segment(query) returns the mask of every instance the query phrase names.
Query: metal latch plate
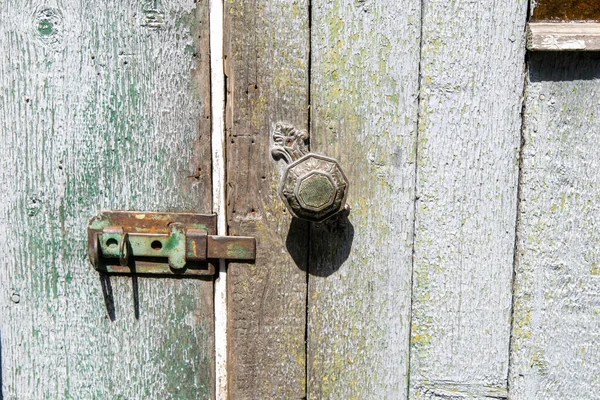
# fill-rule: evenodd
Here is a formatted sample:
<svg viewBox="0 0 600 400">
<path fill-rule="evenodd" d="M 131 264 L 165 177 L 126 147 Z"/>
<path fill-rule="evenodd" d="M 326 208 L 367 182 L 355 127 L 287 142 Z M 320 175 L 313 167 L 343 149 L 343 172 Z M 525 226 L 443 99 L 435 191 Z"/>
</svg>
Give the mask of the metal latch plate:
<svg viewBox="0 0 600 400">
<path fill-rule="evenodd" d="M 165 213 L 122 211 L 105 211 L 90 220 L 88 227 L 88 255 L 93 266 L 99 271 L 110 273 L 171 274 L 198 276 L 215 274 L 215 259 L 255 260 L 255 239 L 250 237 L 216 236 L 216 215 L 185 213 Z"/>
</svg>

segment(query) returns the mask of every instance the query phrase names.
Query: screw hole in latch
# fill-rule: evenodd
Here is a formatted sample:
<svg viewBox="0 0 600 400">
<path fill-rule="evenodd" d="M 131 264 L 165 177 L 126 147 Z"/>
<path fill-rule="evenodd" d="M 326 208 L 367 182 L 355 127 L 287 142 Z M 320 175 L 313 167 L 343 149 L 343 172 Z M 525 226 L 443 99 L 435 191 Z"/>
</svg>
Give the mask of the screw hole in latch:
<svg viewBox="0 0 600 400">
<path fill-rule="evenodd" d="M 106 242 L 106 245 L 111 248 L 116 248 L 118 244 L 118 242 L 117 240 L 113 238 L 109 238 Z"/>
<path fill-rule="evenodd" d="M 157 251 L 161 250 L 163 246 L 161 241 L 157 240 L 156 240 L 151 243 L 151 248 Z"/>
</svg>

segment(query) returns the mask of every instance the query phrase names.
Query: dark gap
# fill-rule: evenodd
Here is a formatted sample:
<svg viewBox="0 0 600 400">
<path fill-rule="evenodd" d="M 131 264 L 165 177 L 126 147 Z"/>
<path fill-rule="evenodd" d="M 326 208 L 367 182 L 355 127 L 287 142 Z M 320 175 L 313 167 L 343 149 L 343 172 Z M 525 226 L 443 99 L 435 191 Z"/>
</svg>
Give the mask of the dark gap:
<svg viewBox="0 0 600 400">
<path fill-rule="evenodd" d="M 307 258 L 306 263 L 307 265 L 305 273 L 306 279 L 306 296 L 305 305 L 306 309 L 305 314 L 305 381 L 305 398 L 308 398 L 309 390 L 309 299 L 310 295 L 309 290 L 309 282 L 311 257 L 312 235 L 312 224 L 308 226 L 307 235 L 307 244 L 308 242 L 307 251 Z"/>
<path fill-rule="evenodd" d="M 227 157 L 229 146 L 226 145 L 226 141 L 228 130 L 233 127 L 227 127 L 227 115 L 229 95 L 229 81 L 226 68 L 223 68 L 223 91 L 224 95 L 223 116 L 223 136 L 222 140 L 224 144 L 223 155 L 223 164 L 224 168 L 222 174 L 223 174 L 224 184 L 225 204 L 223 205 L 222 212 L 225 213 L 225 232 L 218 232 L 219 235 L 227 235 L 229 231 L 227 204 L 229 184 L 228 183 L 228 172 Z M 217 262 L 215 266 L 216 272 L 214 276 L 214 281 L 218 278 L 221 267 L 222 265 L 225 273 L 229 265 L 226 263 Z M 229 39 L 228 32 L 226 37 L 223 37 L 223 62 L 227 61 L 227 56 L 225 46 L 225 42 Z M 226 15 L 227 9 L 226 5 L 224 5 L 223 13 Z M 226 310 L 228 301 L 227 296 L 227 286 L 226 289 Z M 215 168 L 211 164 L 211 172 Z M 215 205 L 211 203 L 211 210 Z M 232 145 L 234 142 L 232 139 Z"/>
<path fill-rule="evenodd" d="M 514 315 L 515 291 L 516 271 L 518 260 L 518 236 L 520 220 L 521 191 L 521 187 L 523 168 L 523 152 L 525 143 L 524 134 L 526 127 L 526 98 L 528 69 L 527 65 L 528 59 L 526 54 L 525 63 L 525 82 L 523 90 L 523 103 L 521 111 L 521 121 L 519 155 L 518 164 L 517 192 L 516 199 L 517 204 L 516 211 L 516 216 L 514 232 L 513 261 L 511 284 L 511 300 L 510 319 L 509 323 L 510 329 L 508 348 L 507 388 L 507 392 L 510 393 L 510 379 L 512 364 L 512 351 Z"/>
<path fill-rule="evenodd" d="M 422 99 L 421 92 L 422 63 L 423 55 L 423 32 L 425 9 L 424 0 L 422 0 L 420 17 L 419 60 L 417 80 L 417 122 L 415 138 L 414 151 L 415 156 L 414 175 L 413 219 L 412 236 L 412 253 L 410 271 L 410 304 L 408 320 L 408 336 L 407 369 L 406 373 L 407 379 L 407 394 L 406 398 L 410 398 L 411 386 L 411 366 L 412 344 L 412 316 L 414 292 L 414 275 L 415 253 L 416 231 L 417 208 L 418 194 L 418 150 L 419 128 L 421 117 L 421 103 Z"/>
<path fill-rule="evenodd" d="M 524 65 L 523 64 L 524 74 L 524 83 L 522 95 L 521 120 L 518 165 L 517 190 L 516 197 L 516 211 L 514 233 L 513 260 L 511 283 L 511 298 L 509 320 L 510 333 L 509 334 L 508 350 L 507 385 L 507 392 L 510 397 L 510 379 L 512 363 L 511 352 L 513 336 L 512 334 L 514 319 L 514 303 L 515 299 L 514 292 L 516 276 L 516 270 L 518 259 L 518 236 L 520 217 L 521 192 L 523 153 L 525 143 L 524 134 L 526 123 L 526 97 L 528 84 L 529 66 L 529 52 L 525 52 Z M 531 2 L 528 2 L 526 18 L 529 21 L 531 13 Z"/>
<path fill-rule="evenodd" d="M 530 82 L 553 82 L 585 80 L 596 80 L 600 79 L 600 68 L 590 68 L 590 63 L 593 63 L 595 67 L 600 63 L 600 54 L 596 52 L 568 51 L 566 52 L 533 52 L 528 54 L 528 77 Z"/>
<path fill-rule="evenodd" d="M 305 335 L 304 339 L 305 343 L 305 398 L 308 398 L 309 394 L 309 380 L 310 382 L 309 370 L 309 286 L 310 267 L 311 261 L 311 250 L 312 242 L 311 238 L 312 228 L 312 223 L 309 227 L 307 234 L 307 250 L 306 269 L 305 273 L 306 281 L 305 319 Z M 308 82 L 307 93 L 308 107 L 307 123 L 308 137 L 310 138 L 312 131 L 312 118 L 311 120 L 312 112 L 312 97 L 311 99 L 312 93 L 311 89 L 312 83 L 312 67 L 313 63 L 312 44 L 312 1 L 308 0 L 308 65 L 307 78 Z M 310 152 L 310 140 L 308 146 Z"/>
</svg>

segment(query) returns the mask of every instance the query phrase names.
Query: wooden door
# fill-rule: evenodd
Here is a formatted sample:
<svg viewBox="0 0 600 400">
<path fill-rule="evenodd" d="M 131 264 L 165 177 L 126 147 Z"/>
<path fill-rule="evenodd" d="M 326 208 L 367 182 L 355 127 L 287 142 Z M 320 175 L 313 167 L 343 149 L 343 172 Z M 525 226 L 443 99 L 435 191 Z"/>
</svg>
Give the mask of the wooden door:
<svg viewBox="0 0 600 400">
<path fill-rule="evenodd" d="M 586 19 L 600 20 L 595 3 L 583 1 L 425 1 L 277 1 L 227 0 L 226 5 L 229 174 L 229 225 L 237 232 L 257 235 L 262 255 L 251 270 L 231 266 L 229 288 L 230 324 L 229 391 L 231 398 L 400 399 L 512 398 L 517 399 L 599 399 L 597 215 L 598 57 L 595 53 L 525 53 L 525 23 L 536 4 L 559 13 L 558 19 L 576 19 L 568 10 L 586 10 Z M 275 192 L 283 167 L 268 158 L 269 136 L 282 120 L 310 132 L 310 150 L 338 158 L 349 176 L 351 215 L 332 230 L 290 219 Z M 598 49 L 596 32 L 587 43 L 577 43 L 577 49 Z M 574 49 L 566 36 L 561 46 L 545 43 L 544 48 Z M 599 30 L 588 24 L 586 33 Z"/>
<path fill-rule="evenodd" d="M 256 235 L 260 254 L 253 269 L 230 265 L 228 286 L 229 316 L 229 394 L 232 399 L 275 398 L 344 399 L 507 398 L 511 334 L 512 285 L 517 207 L 527 8 L 527 0 L 469 2 L 404 0 L 400 1 L 279 1 L 227 0 L 226 5 L 227 128 L 228 140 L 228 222 L 233 233 Z M 350 218 L 331 230 L 291 219 L 275 192 L 284 166 L 269 158 L 270 137 L 278 122 L 287 122 L 310 132 L 310 150 L 340 159 L 350 181 Z"/>
<path fill-rule="evenodd" d="M 179 399 L 212 398 L 214 390 L 213 321 L 213 280 L 99 276 L 86 258 L 86 221 L 102 209 L 119 210 L 211 212 L 210 100 L 207 2 L 183 1 L 95 2 L 71 0 L 42 2 L 3 1 L 0 5 L 0 135 L 2 206 L 0 210 L 0 273 L 1 397 L 8 399 Z"/>
<path fill-rule="evenodd" d="M 209 4 L 205 1 L 144 1 L 99 5 L 77 0 L 25 3 L 12 0 L 0 4 L 0 112 L 3 206 L 0 210 L 0 342 L 1 398 L 438 399 L 567 399 L 594 398 L 599 389 L 596 336 L 598 326 L 596 230 L 597 56 L 577 54 L 525 54 L 528 0 L 380 0 L 224 0 L 224 43 L 214 40 L 209 52 Z M 219 209 L 229 234 L 257 237 L 257 258 L 254 264 L 229 263 L 218 280 L 99 276 L 85 259 L 86 221 L 102 209 L 209 212 Z M 293 219 L 276 193 L 285 164 L 272 158 L 270 150 L 276 125 L 283 122 L 310 133 L 310 150 L 339 159 L 350 182 L 350 215 L 327 226 Z M 211 137 L 217 145 L 225 135 L 226 174 L 211 163 Z M 224 98 L 224 115 L 210 113 L 211 91 Z M 226 201 L 212 205 L 223 187 Z M 211 86 L 209 55 L 214 59 Z"/>
</svg>

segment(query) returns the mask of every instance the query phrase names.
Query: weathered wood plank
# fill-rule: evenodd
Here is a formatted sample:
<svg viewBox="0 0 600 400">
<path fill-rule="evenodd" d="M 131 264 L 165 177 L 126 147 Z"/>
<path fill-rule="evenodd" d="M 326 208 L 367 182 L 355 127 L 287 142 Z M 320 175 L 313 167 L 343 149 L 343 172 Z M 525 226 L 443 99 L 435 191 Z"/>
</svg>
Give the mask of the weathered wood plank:
<svg viewBox="0 0 600 400">
<path fill-rule="evenodd" d="M 330 229 L 314 227 L 311 231 L 308 320 L 308 399 L 402 399 L 407 393 L 408 347 L 410 311 L 410 290 L 414 195 L 420 29 L 420 0 L 357 1 L 343 0 L 334 2 L 318 0 L 312 2 L 312 46 L 311 101 L 312 105 L 311 150 L 339 159 L 350 182 L 349 203 L 352 209 L 349 219 Z"/>
<path fill-rule="evenodd" d="M 600 50 L 600 23 L 531 23 L 528 25 L 527 38 L 527 46 L 528 50 L 541 51 L 596 51 Z"/>
<path fill-rule="evenodd" d="M 410 384 L 411 398 L 449 399 L 447 387 L 470 398 L 488 398 L 490 392 L 506 398 L 510 331 L 511 291 L 517 199 L 518 164 L 521 122 L 520 116 L 524 78 L 524 32 L 527 10 L 527 0 L 488 0 L 475 3 L 469 2 L 436 0 L 424 2 L 419 131 L 418 145 L 416 226 L 415 230 Z"/>
<path fill-rule="evenodd" d="M 530 55 L 524 124 L 524 135 L 514 307 L 513 342 L 511 350 L 510 399 L 558 399 L 563 400 L 596 398 L 600 392 L 600 352 L 598 337 L 600 330 L 600 297 L 598 289 L 600 280 L 600 215 L 599 210 L 600 184 L 598 150 L 600 139 L 600 56 L 588 53 L 536 53 Z"/>
<path fill-rule="evenodd" d="M 206 1 L 142 2 L 123 1 L 103 3 L 73 0 L 55 1 L 1 1 L 0 47 L 4 53 L 0 61 L 0 185 L 3 189 L 0 210 L 0 313 L 2 388 L 5 399 L 211 398 L 213 392 L 212 281 L 140 278 L 134 291 L 130 277 L 112 277 L 102 282 L 86 258 L 86 221 L 101 209 L 211 212 L 210 156 L 210 116 L 207 9 Z M 102 285 L 108 293 L 104 299 Z"/>
<path fill-rule="evenodd" d="M 307 224 L 295 223 L 290 227 L 291 219 L 276 192 L 283 166 L 274 161 L 270 154 L 270 136 L 277 122 L 286 121 L 301 129 L 306 128 L 308 121 L 308 77 L 309 33 L 308 0 L 293 1 L 227 0 L 226 5 L 226 69 L 228 90 L 226 128 L 228 139 L 227 159 L 228 169 L 228 218 L 230 234 L 255 236 L 257 240 L 257 259 L 255 265 L 231 264 L 228 272 L 229 345 L 229 391 L 231 399 L 299 399 L 305 396 L 306 269 L 308 242 Z"/>
</svg>

